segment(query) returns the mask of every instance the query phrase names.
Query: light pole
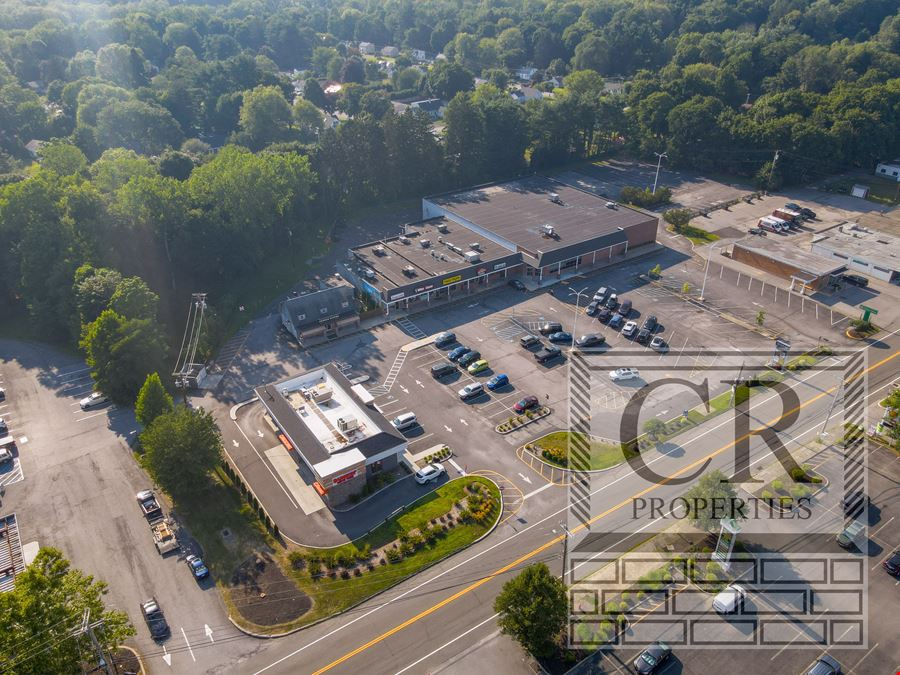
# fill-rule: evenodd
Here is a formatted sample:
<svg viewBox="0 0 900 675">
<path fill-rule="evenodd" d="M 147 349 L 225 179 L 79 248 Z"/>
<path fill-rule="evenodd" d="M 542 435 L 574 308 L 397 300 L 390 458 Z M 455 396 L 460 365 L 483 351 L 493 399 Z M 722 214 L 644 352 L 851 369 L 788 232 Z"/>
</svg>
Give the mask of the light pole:
<svg viewBox="0 0 900 675">
<path fill-rule="evenodd" d="M 656 190 L 661 166 L 661 162 L 664 157 L 667 157 L 667 152 L 661 153 L 654 153 L 658 158 L 658 163 L 654 182 L 652 192 L 655 195 Z"/>
<path fill-rule="evenodd" d="M 720 242 L 712 245 L 709 252 L 705 269 L 704 276 L 703 284 L 701 289 L 701 293 L 699 298 L 701 301 L 705 300 L 705 289 L 710 265 L 710 261 L 712 257 L 717 246 L 724 242 Z"/>
<path fill-rule="evenodd" d="M 576 295 L 576 302 L 575 319 L 573 323 L 573 340 L 577 339 L 577 334 L 576 329 L 577 325 L 578 313 L 580 302 L 580 297 L 583 295 L 587 295 L 588 286 L 579 291 L 575 291 L 570 289 L 570 295 Z"/>
<path fill-rule="evenodd" d="M 568 544 L 571 533 L 567 526 L 564 522 L 560 522 L 560 527 L 564 530 L 563 553 L 563 565 L 562 569 L 561 580 L 565 583 L 568 561 Z"/>
</svg>

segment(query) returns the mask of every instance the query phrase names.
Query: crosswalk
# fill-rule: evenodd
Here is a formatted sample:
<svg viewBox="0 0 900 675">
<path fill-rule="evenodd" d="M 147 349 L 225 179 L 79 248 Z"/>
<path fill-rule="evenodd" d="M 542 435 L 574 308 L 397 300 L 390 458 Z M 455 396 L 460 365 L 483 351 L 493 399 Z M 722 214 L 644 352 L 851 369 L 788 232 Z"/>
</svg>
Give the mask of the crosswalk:
<svg viewBox="0 0 900 675">
<path fill-rule="evenodd" d="M 423 331 L 419 327 L 406 317 L 403 317 L 393 321 L 399 328 L 412 337 L 417 340 L 424 339 L 428 335 Z"/>
<path fill-rule="evenodd" d="M 24 571 L 25 567 L 24 558 L 15 514 L 0 518 L 0 592 L 8 592 L 14 588 L 16 577 Z"/>
<path fill-rule="evenodd" d="M 243 347 L 251 332 L 251 327 L 248 325 L 237 332 L 220 350 L 215 359 L 215 364 L 217 368 L 224 372 L 230 368 L 236 357 Z"/>
<path fill-rule="evenodd" d="M 409 352 L 400 349 L 383 383 L 370 389 L 369 392 L 372 396 L 379 396 L 389 393 L 395 382 L 406 359 Z"/>
<path fill-rule="evenodd" d="M 6 470 L 0 473 L 0 487 L 2 487 L 16 483 L 24 480 L 24 475 L 19 458 L 15 457 L 12 461 L 10 467 L 4 467 Z"/>
</svg>

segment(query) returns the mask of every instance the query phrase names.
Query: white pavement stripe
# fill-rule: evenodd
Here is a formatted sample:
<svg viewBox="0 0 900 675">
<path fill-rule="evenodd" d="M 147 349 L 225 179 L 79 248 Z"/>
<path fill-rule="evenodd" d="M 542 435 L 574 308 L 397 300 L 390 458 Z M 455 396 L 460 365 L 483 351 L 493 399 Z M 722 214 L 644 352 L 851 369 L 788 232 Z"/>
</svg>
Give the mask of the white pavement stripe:
<svg viewBox="0 0 900 675">
<path fill-rule="evenodd" d="M 396 672 L 396 675 L 400 675 L 406 672 L 435 655 L 444 649 L 490 622 L 495 620 L 500 614 L 494 614 L 462 633 L 432 651 L 404 668 Z"/>
<path fill-rule="evenodd" d="M 194 662 L 196 662 L 196 659 L 189 641 L 183 627 L 181 627 L 181 631 L 183 635 L 185 642 L 187 646 L 191 657 Z"/>
<path fill-rule="evenodd" d="M 555 487 L 553 483 L 548 482 L 544 485 L 528 493 L 523 496 L 523 500 L 526 500 L 552 487 Z"/>
<path fill-rule="evenodd" d="M 452 458 L 452 457 L 448 459 L 448 462 L 457 470 L 460 475 L 465 476 L 466 474 L 462 467 L 460 467 L 458 463 Z"/>
</svg>

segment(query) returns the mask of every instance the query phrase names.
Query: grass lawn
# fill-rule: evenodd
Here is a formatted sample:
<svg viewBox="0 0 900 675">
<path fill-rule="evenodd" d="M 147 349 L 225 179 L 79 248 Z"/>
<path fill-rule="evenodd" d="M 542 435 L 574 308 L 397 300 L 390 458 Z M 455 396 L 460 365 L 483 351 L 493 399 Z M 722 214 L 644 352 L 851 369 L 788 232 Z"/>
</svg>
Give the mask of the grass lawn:
<svg viewBox="0 0 900 675">
<path fill-rule="evenodd" d="M 244 501 L 227 476 L 221 470 L 215 473 L 216 480 L 208 490 L 188 500 L 179 500 L 175 505 L 178 513 L 192 534 L 202 546 L 204 560 L 217 582 L 224 585 L 228 584 L 236 568 L 256 550 L 273 544 L 253 509 Z M 220 532 L 227 528 L 230 532 L 229 543 L 225 542 Z"/>
<path fill-rule="evenodd" d="M 398 562 L 381 565 L 373 558 L 374 570 L 368 571 L 364 568 L 360 577 L 352 576 L 348 579 L 323 577 L 313 580 L 306 569 L 294 570 L 285 558 L 284 567 L 300 588 L 313 599 L 313 609 L 291 626 L 301 626 L 342 611 L 376 593 L 383 590 L 416 573 L 428 565 L 458 551 L 486 533 L 493 524 L 495 517 L 482 524 L 472 522 L 460 523 L 449 529 L 445 536 L 438 538 L 432 546 L 424 546 L 414 553 Z M 461 501 L 469 494 L 464 488 L 471 483 L 477 482 L 487 486 L 496 503 L 500 505 L 500 492 L 492 482 L 477 476 L 468 476 L 450 482 L 418 500 L 402 514 L 355 541 L 334 549 L 316 549 L 306 548 L 292 549 L 307 554 L 314 553 L 349 554 L 354 556 L 368 546 L 373 551 L 398 539 L 401 534 L 430 525 L 430 521 L 448 513 L 456 501 Z"/>
<path fill-rule="evenodd" d="M 627 457 L 622 448 L 617 444 L 605 442 L 595 438 L 591 438 L 590 445 L 590 470 L 597 470 L 609 468 L 623 462 Z M 549 434 L 534 441 L 534 445 L 541 450 L 555 451 L 568 458 L 568 448 L 572 431 L 561 431 Z M 568 465 L 545 456 L 539 451 L 539 456 L 547 462 L 563 468 L 568 468 Z"/>
<path fill-rule="evenodd" d="M 666 229 L 670 232 L 680 234 L 696 244 L 704 244 L 713 242 L 721 239 L 718 235 L 690 225 L 684 227 L 677 233 L 673 226 L 669 225 Z"/>
<path fill-rule="evenodd" d="M 890 206 L 900 204 L 900 193 L 897 182 L 874 176 L 861 176 L 857 178 L 842 179 L 827 183 L 824 187 L 826 191 L 850 195 L 853 185 L 859 184 L 866 185 L 869 189 L 867 200 L 876 203 Z"/>
</svg>

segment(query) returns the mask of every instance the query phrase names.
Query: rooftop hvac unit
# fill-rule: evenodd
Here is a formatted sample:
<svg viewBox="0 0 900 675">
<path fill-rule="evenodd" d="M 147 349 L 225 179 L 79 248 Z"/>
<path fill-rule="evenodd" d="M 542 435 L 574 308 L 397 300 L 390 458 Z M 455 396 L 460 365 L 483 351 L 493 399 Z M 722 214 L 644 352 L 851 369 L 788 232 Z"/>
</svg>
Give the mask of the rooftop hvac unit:
<svg viewBox="0 0 900 675">
<path fill-rule="evenodd" d="M 320 383 L 309 390 L 310 399 L 317 403 L 323 403 L 332 399 L 333 391 L 331 387 L 324 383 Z"/>
<path fill-rule="evenodd" d="M 481 244 L 477 242 L 473 242 L 469 244 L 470 249 L 477 251 L 481 250 Z"/>
<path fill-rule="evenodd" d="M 552 237 L 556 234 L 553 226 L 549 224 L 542 224 L 541 229 L 542 235 L 548 237 Z"/>
<path fill-rule="evenodd" d="M 408 244 L 410 243 L 410 239 L 408 237 L 404 235 L 400 235 L 398 238 L 399 241 L 404 244 Z"/>
<path fill-rule="evenodd" d="M 408 264 L 405 268 L 404 266 L 403 272 L 406 276 L 410 276 L 411 277 L 416 275 L 416 270 L 413 266 L 409 265 Z"/>
<path fill-rule="evenodd" d="M 440 223 L 437 228 L 439 232 L 444 233 L 448 233 L 449 229 L 447 225 L 443 223 Z"/>
<path fill-rule="evenodd" d="M 554 193 L 549 193 L 548 197 L 551 202 L 558 204 L 562 204 L 562 201 L 558 193 L 552 192 Z"/>
<path fill-rule="evenodd" d="M 385 250 L 383 245 L 377 245 L 373 247 L 373 252 L 377 255 L 381 256 L 385 254 Z"/>
<path fill-rule="evenodd" d="M 429 248 L 431 244 L 430 240 L 428 239 L 420 239 L 420 244 L 422 248 Z"/>
<path fill-rule="evenodd" d="M 480 254 L 475 251 L 468 251 L 463 254 L 465 259 L 467 263 L 475 263 L 480 261 Z"/>
<path fill-rule="evenodd" d="M 371 269 L 367 268 L 363 268 L 361 271 L 363 276 L 368 279 L 374 279 L 376 276 L 375 272 Z"/>
<path fill-rule="evenodd" d="M 442 237 L 438 237 L 438 239 L 437 239 L 439 243 L 444 243 L 444 241 Z"/>
<path fill-rule="evenodd" d="M 342 417 L 337 419 L 337 424 L 338 430 L 345 433 L 353 431 L 359 428 L 359 424 L 358 420 L 354 417 Z"/>
</svg>

